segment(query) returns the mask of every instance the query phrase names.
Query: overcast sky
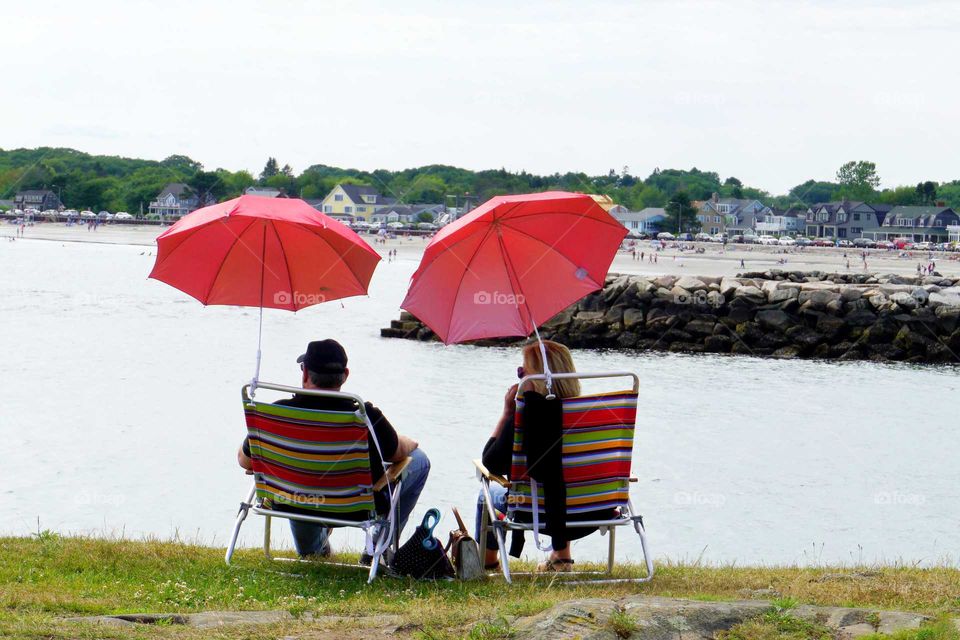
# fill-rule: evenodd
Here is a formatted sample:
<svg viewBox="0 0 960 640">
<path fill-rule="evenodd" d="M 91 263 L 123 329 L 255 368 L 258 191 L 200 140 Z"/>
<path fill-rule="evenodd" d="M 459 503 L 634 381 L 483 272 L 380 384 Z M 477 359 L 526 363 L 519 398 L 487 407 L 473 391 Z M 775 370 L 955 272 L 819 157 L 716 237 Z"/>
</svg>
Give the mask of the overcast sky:
<svg viewBox="0 0 960 640">
<path fill-rule="evenodd" d="M 884 186 L 960 178 L 958 163 L 960 96 L 960 4 L 944 2 L 457 2 L 137 1 L 1 1 L 0 148 L 66 146 L 90 152 L 157 159 L 184 153 L 212 168 L 260 170 L 269 154 L 298 171 L 317 163 L 346 167 L 399 169 L 434 163 L 546 173 L 576 171 L 599 173 L 626 165 L 640 177 L 659 167 L 710 169 L 779 194 L 807 178 L 832 179 L 840 163 L 858 158 L 876 161 Z"/>
</svg>

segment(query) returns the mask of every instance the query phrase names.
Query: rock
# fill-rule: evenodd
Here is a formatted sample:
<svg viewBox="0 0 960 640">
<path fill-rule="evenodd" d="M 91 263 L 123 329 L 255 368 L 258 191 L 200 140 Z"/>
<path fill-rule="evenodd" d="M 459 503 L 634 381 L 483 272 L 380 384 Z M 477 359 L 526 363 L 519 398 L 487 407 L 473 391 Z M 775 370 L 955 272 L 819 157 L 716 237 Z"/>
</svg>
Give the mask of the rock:
<svg viewBox="0 0 960 640">
<path fill-rule="evenodd" d="M 734 298 L 741 298 L 759 304 L 765 302 L 766 298 L 761 290 L 754 286 L 743 286 L 734 291 Z"/>
<path fill-rule="evenodd" d="M 863 327 L 873 325 L 877 318 L 876 314 L 864 309 L 850 312 L 844 317 L 844 321 L 848 326 Z"/>
<path fill-rule="evenodd" d="M 642 325 L 644 321 L 644 313 L 641 309 L 633 308 L 628 308 L 624 310 L 622 321 L 624 328 L 629 331 L 638 325 Z"/>
<path fill-rule="evenodd" d="M 704 350 L 713 353 L 725 353 L 729 352 L 733 340 L 730 336 L 721 334 L 715 334 L 704 338 Z"/>
<path fill-rule="evenodd" d="M 911 292 L 911 296 L 915 298 L 920 305 L 923 305 L 927 303 L 929 297 L 929 293 L 926 289 L 920 288 L 916 288 Z"/>
<path fill-rule="evenodd" d="M 878 310 L 888 303 L 888 297 L 881 292 L 877 292 L 876 294 L 868 298 L 868 301 L 873 308 Z"/>
<path fill-rule="evenodd" d="M 685 325 L 684 330 L 689 333 L 695 336 L 709 336 L 715 333 L 716 322 L 708 320 L 702 320 L 698 319 L 690 322 Z"/>
<path fill-rule="evenodd" d="M 785 301 L 798 299 L 799 289 L 792 287 L 778 287 L 767 291 L 767 301 L 771 303 L 776 303 Z"/>
<path fill-rule="evenodd" d="M 674 286 L 684 289 L 691 292 L 707 289 L 707 284 L 700 279 L 689 276 L 683 276 L 677 280 Z"/>
<path fill-rule="evenodd" d="M 543 327 L 551 329 L 556 329 L 562 327 L 564 327 L 570 323 L 574 316 L 575 310 L 574 308 L 567 308 L 556 315 L 545 323 L 544 323 Z"/>
<path fill-rule="evenodd" d="M 652 281 L 656 287 L 669 290 L 676 284 L 677 278 L 674 276 L 668 276 L 660 276 L 656 278 Z"/>
<path fill-rule="evenodd" d="M 774 330 L 784 332 L 796 323 L 794 319 L 782 310 L 763 310 L 756 313 L 756 320 L 759 325 L 765 328 Z"/>
<path fill-rule="evenodd" d="M 679 286 L 674 286 L 670 291 L 672 298 L 672 302 L 675 304 L 680 304 L 684 305 L 693 304 L 694 300 L 691 292 Z"/>
<path fill-rule="evenodd" d="M 772 355 L 778 358 L 784 358 L 789 359 L 798 357 L 801 353 L 801 349 L 796 346 L 786 346 L 775 350 Z"/>
<path fill-rule="evenodd" d="M 919 305 L 918 301 L 912 294 L 902 291 L 894 293 L 889 297 L 891 301 L 904 308 L 910 310 L 917 308 Z"/>
<path fill-rule="evenodd" d="M 729 298 L 741 285 L 737 280 L 729 278 L 725 278 L 721 280 L 720 287 L 720 292 L 725 298 Z"/>
<path fill-rule="evenodd" d="M 815 329 L 828 339 L 832 339 L 839 335 L 846 326 L 844 319 L 827 315 L 823 315 L 817 321 Z"/>
<path fill-rule="evenodd" d="M 843 288 L 840 293 L 841 297 L 844 302 L 850 302 L 858 300 L 863 296 L 863 290 L 859 288 L 849 287 Z"/>
<path fill-rule="evenodd" d="M 942 292 L 933 292 L 929 294 L 927 302 L 929 306 L 935 309 L 943 306 L 960 308 L 960 295 Z"/>
<path fill-rule="evenodd" d="M 725 297 L 718 291 L 710 291 L 706 297 L 707 304 L 712 307 L 718 309 L 726 303 Z"/>
</svg>

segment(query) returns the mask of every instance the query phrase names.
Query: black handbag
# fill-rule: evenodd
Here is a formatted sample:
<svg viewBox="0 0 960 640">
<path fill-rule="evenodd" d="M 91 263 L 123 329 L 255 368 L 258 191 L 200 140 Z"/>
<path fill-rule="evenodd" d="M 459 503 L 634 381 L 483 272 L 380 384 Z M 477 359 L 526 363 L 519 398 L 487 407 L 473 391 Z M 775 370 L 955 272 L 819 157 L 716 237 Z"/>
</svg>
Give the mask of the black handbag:
<svg viewBox="0 0 960 640">
<path fill-rule="evenodd" d="M 391 568 L 398 574 L 411 576 L 420 579 L 438 579 L 452 577 L 455 573 L 439 539 L 433 536 L 433 531 L 439 522 L 441 516 L 439 510 L 432 508 L 427 511 L 421 523 L 407 541 L 396 551 Z"/>
</svg>

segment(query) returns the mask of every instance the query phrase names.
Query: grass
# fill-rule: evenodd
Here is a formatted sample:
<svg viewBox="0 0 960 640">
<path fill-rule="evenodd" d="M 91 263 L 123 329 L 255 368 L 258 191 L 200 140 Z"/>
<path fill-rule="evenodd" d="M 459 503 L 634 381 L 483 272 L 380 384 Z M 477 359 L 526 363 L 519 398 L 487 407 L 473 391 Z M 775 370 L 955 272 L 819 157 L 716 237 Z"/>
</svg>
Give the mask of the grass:
<svg viewBox="0 0 960 640">
<path fill-rule="evenodd" d="M 753 592 L 777 594 L 770 618 L 756 621 L 760 626 L 730 631 L 730 640 L 776 637 L 810 637 L 815 630 L 789 627 L 789 610 L 798 603 L 908 610 L 939 616 L 960 613 L 960 570 L 946 566 L 926 569 L 906 566 L 837 568 L 703 566 L 667 562 L 658 565 L 656 578 L 650 584 L 563 585 L 547 577 L 525 580 L 507 588 L 501 580 L 467 583 L 435 583 L 386 578 L 367 587 L 364 572 L 312 563 L 269 563 L 258 550 L 241 550 L 230 567 L 223 565 L 222 550 L 176 542 L 139 541 L 63 537 L 48 532 L 29 538 L 0 538 L 0 638 L 179 638 L 212 637 L 275 638 L 290 635 L 313 638 L 340 637 L 324 635 L 300 621 L 214 632 L 193 630 L 178 624 L 144 625 L 128 628 L 92 627 L 63 622 L 62 617 L 130 613 L 187 613 L 209 610 L 287 610 L 295 616 L 387 614 L 401 617 L 407 637 L 497 639 L 513 637 L 512 621 L 518 617 L 534 615 L 564 600 L 589 597 L 615 598 L 638 593 L 709 600 L 750 598 Z M 907 634 L 895 640 L 960 640 L 960 637 L 941 635 Z M 613 622 L 615 634 L 629 636 L 630 619 Z M 640 567 L 625 567 L 620 576 L 638 575 Z M 750 635 L 773 629 L 776 636 Z M 344 556 L 339 560 L 353 563 L 355 556 Z"/>
</svg>

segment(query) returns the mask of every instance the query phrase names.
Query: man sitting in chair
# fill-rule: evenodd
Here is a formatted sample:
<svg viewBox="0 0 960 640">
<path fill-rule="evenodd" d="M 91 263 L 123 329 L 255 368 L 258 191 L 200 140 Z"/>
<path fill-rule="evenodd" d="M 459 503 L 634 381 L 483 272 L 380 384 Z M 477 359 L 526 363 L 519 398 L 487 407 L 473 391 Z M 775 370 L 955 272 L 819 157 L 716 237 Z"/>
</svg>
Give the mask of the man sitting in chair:
<svg viewBox="0 0 960 640">
<path fill-rule="evenodd" d="M 403 473 L 401 489 L 397 504 L 397 533 L 398 538 L 423 489 L 430 471 L 430 461 L 413 439 L 398 434 L 379 409 L 367 401 L 364 407 L 372 425 L 384 459 L 390 463 L 401 462 L 409 456 L 412 460 Z M 302 388 L 339 391 L 349 376 L 346 351 L 336 340 L 328 339 L 309 343 L 306 352 L 297 358 L 302 372 Z M 302 557 L 313 555 L 328 556 L 331 552 L 329 541 L 329 528 L 319 524 L 304 521 L 290 520 L 291 531 L 297 553 Z M 278 400 L 276 404 L 307 409 L 339 411 L 352 409 L 352 400 L 299 394 L 288 399 Z M 375 484 L 385 473 L 375 446 L 371 440 L 369 449 L 372 478 Z M 246 439 L 238 453 L 238 461 L 241 467 L 252 473 L 249 444 Z M 378 511 L 385 512 L 390 504 L 387 496 L 381 491 L 374 496 Z M 284 505 L 274 505 L 280 511 Z"/>
</svg>

